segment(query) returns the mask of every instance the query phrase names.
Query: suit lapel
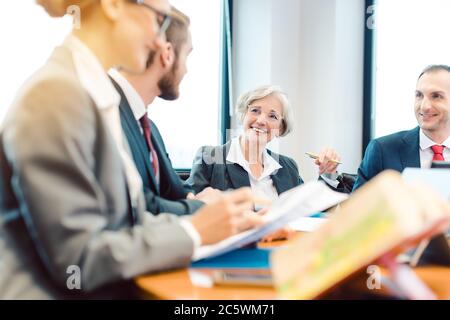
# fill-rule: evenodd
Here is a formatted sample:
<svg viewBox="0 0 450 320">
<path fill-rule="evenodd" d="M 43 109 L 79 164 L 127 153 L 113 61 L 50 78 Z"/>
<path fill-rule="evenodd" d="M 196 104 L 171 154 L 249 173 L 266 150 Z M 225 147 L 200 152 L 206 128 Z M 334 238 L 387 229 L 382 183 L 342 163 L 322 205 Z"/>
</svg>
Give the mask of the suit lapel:
<svg viewBox="0 0 450 320">
<path fill-rule="evenodd" d="M 419 141 L 419 127 L 418 127 L 406 133 L 403 138 L 403 145 L 401 146 L 400 155 L 403 168 L 410 167 L 420 168 L 420 164 Z"/>
<path fill-rule="evenodd" d="M 284 168 L 283 167 L 281 163 L 281 158 L 282 157 L 278 156 L 278 160 L 273 157 L 272 152 L 268 149 L 268 154 L 276 160 L 282 167 L 275 171 L 271 174 L 271 178 L 274 186 L 277 191 L 278 195 L 293 187 L 282 182 L 289 181 L 289 177 L 285 175 L 286 171 L 282 169 Z"/>
<path fill-rule="evenodd" d="M 287 190 L 285 189 L 281 179 L 278 175 L 274 173 L 274 174 L 271 175 L 271 178 L 274 186 L 277 191 L 278 194 L 280 194 L 285 191 Z M 277 174 L 279 171 L 278 169 L 278 171 Z"/>
<path fill-rule="evenodd" d="M 159 187 L 156 181 L 150 161 L 150 157 L 146 143 L 132 112 L 130 107 L 128 105 L 129 114 L 125 117 L 125 121 L 126 121 L 129 128 L 136 144 L 133 148 L 137 148 L 141 158 L 143 160 L 146 170 L 147 174 L 150 178 L 151 183 L 153 184 L 154 189 L 159 195 Z"/>
<path fill-rule="evenodd" d="M 127 100 L 122 91 L 120 87 L 113 81 L 117 89 L 121 96 L 120 110 L 121 116 L 121 120 L 122 126 L 126 136 L 129 141 L 129 145 L 133 152 L 133 156 L 139 155 L 139 159 L 135 159 L 136 166 L 141 169 L 140 172 L 145 171 L 150 181 L 153 186 L 153 190 L 156 190 L 159 196 L 159 187 L 154 176 L 150 161 L 148 149 L 143 136 Z"/>
<path fill-rule="evenodd" d="M 234 163 L 227 163 L 226 166 L 227 171 L 232 185 L 233 185 L 234 190 L 235 189 L 242 187 L 250 187 L 250 182 L 248 173 L 239 165 Z"/>
<path fill-rule="evenodd" d="M 232 142 L 228 142 L 222 147 L 223 163 L 225 163 L 226 169 L 232 185 L 234 189 L 242 187 L 250 187 L 250 183 L 249 176 L 246 170 L 239 165 L 235 163 L 229 162 L 226 159 Z"/>
<path fill-rule="evenodd" d="M 283 183 L 283 180 L 286 180 L 287 177 L 284 177 L 283 172 L 284 174 L 284 170 L 281 169 L 283 168 L 280 168 L 271 175 L 271 178 L 273 182 L 273 184 L 278 194 L 280 194 L 286 191 L 291 188 L 285 183 Z"/>
</svg>

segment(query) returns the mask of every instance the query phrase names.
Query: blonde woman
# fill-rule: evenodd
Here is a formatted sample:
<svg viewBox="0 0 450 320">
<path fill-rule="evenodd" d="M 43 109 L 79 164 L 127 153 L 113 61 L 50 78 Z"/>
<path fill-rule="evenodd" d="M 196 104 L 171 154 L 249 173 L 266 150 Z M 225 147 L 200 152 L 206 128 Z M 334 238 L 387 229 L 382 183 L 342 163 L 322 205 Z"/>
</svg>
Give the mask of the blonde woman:
<svg viewBox="0 0 450 320">
<path fill-rule="evenodd" d="M 131 159 L 126 141 L 123 137 L 118 107 L 120 99 L 106 73 L 109 68 L 118 67 L 133 73 L 142 73 L 145 69 L 150 51 L 158 49 L 163 43 L 164 30 L 170 21 L 170 6 L 167 0 L 77 0 L 38 0 L 51 16 L 63 16 L 70 5 L 80 6 L 81 14 L 81 28 L 73 30 L 40 70 L 33 75 L 17 96 L 0 134 L 0 205 L 2 220 L 0 227 L 0 299 L 33 299 L 79 297 L 128 298 L 134 294 L 133 277 L 145 273 L 187 266 L 197 246 L 213 243 L 251 227 L 261 221 L 245 213 L 251 206 L 251 192 L 245 189 L 223 197 L 213 204 L 204 207 L 191 217 L 182 220 L 164 213 L 157 217 L 145 212 L 140 177 Z"/>
</svg>

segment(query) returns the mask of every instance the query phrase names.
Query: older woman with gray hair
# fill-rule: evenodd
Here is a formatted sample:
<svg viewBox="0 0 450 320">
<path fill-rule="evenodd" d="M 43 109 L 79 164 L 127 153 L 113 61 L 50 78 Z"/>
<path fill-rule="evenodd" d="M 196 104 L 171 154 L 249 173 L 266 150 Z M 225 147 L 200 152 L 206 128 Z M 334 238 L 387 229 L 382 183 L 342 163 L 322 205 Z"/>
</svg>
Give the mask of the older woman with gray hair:
<svg viewBox="0 0 450 320">
<path fill-rule="evenodd" d="M 206 189 L 214 188 L 222 191 L 247 186 L 251 187 L 253 192 L 257 196 L 272 199 L 276 198 L 279 194 L 303 183 L 296 164 L 294 160 L 286 156 L 278 154 L 266 148 L 268 143 L 276 137 L 286 136 L 293 129 L 293 119 L 291 107 L 286 95 L 278 86 L 262 86 L 246 93 L 239 97 L 237 104 L 237 111 L 243 126 L 243 134 L 220 146 L 204 146 L 198 151 L 194 161 L 190 177 L 186 182 L 197 194 Z M 335 174 L 340 157 L 333 149 L 325 148 L 320 153 L 315 163 L 319 166 L 319 173 L 327 183 L 336 187 L 338 183 L 331 176 L 325 177 L 324 174 Z M 189 198 L 196 198 L 193 194 Z"/>
</svg>

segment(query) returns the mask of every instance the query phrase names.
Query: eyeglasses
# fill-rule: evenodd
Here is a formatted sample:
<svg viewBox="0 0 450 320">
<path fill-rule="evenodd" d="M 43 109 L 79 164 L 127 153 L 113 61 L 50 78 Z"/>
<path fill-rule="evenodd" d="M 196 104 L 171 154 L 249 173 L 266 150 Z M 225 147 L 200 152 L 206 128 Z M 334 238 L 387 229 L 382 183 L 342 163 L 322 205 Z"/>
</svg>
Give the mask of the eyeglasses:
<svg viewBox="0 0 450 320">
<path fill-rule="evenodd" d="M 274 123 L 280 122 L 284 119 L 277 113 L 272 111 L 268 113 L 265 113 L 265 117 L 267 120 L 268 121 Z M 247 109 L 247 113 L 254 117 L 257 117 L 263 113 L 264 113 L 261 109 L 261 107 L 255 106 L 249 106 Z"/>
<path fill-rule="evenodd" d="M 156 14 L 159 27 L 158 35 L 160 35 L 165 34 L 171 22 L 172 18 L 169 14 L 158 9 L 153 6 L 148 4 L 143 0 L 132 0 L 132 2 L 138 5 L 140 5 L 150 10 Z"/>
</svg>

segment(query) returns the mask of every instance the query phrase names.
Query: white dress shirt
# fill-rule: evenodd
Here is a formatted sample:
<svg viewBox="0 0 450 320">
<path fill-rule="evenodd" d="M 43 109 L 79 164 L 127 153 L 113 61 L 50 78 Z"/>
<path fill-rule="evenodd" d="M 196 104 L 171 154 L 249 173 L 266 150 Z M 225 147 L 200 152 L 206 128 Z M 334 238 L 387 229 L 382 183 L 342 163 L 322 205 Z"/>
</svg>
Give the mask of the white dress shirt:
<svg viewBox="0 0 450 320">
<path fill-rule="evenodd" d="M 252 192 L 257 196 L 269 199 L 274 200 L 278 197 L 278 193 L 270 176 L 274 172 L 282 167 L 273 157 L 268 154 L 267 150 L 264 150 L 263 155 L 264 170 L 259 178 L 254 177 L 251 171 L 248 163 L 245 159 L 240 144 L 240 137 L 236 137 L 231 140 L 230 148 L 226 160 L 230 162 L 238 164 L 248 173 Z M 337 180 L 338 173 L 333 174 L 322 174 L 321 176 L 324 181 L 329 185 L 336 188 L 339 183 Z"/>
<path fill-rule="evenodd" d="M 127 151 L 128 147 L 127 142 L 123 135 L 120 119 L 119 105 L 121 99 L 96 56 L 87 46 L 74 35 L 70 35 L 64 40 L 64 45 L 68 47 L 71 51 L 76 71 L 82 86 L 88 93 L 98 108 L 114 139 L 123 163 L 130 196 L 133 206 L 137 203 L 140 193 L 142 193 L 142 181 L 133 160 Z M 180 219 L 180 224 L 194 242 L 194 251 L 201 245 L 201 237 L 188 219 Z"/>
<path fill-rule="evenodd" d="M 419 141 L 420 149 L 419 147 L 420 159 L 420 164 L 421 168 L 431 168 L 432 160 L 434 156 L 434 153 L 431 147 L 438 144 L 436 143 L 426 136 L 422 130 L 420 130 L 419 137 Z M 443 153 L 444 161 L 450 161 L 450 136 L 441 144 L 445 146 Z"/>
<path fill-rule="evenodd" d="M 142 133 L 143 131 L 140 125 L 139 120 L 147 113 L 147 109 L 145 104 L 140 95 L 124 76 L 118 71 L 113 68 L 108 71 L 109 76 L 119 85 L 128 101 L 134 116 Z"/>
</svg>

